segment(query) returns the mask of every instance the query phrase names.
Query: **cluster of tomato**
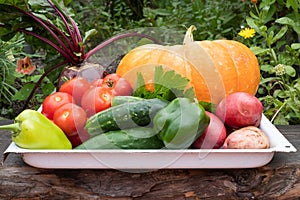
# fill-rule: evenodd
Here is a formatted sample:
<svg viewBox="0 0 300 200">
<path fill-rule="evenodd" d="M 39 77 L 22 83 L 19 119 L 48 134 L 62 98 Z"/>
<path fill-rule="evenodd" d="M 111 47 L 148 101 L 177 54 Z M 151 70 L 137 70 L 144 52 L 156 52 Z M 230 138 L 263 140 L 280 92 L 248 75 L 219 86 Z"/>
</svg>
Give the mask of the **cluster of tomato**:
<svg viewBox="0 0 300 200">
<path fill-rule="evenodd" d="M 89 139 L 89 135 L 84 128 L 86 122 L 89 117 L 97 113 L 110 107 L 111 105 L 111 99 L 115 96 L 124 96 L 132 94 L 132 88 L 129 82 L 124 78 L 114 73 L 105 76 L 104 78 L 94 80 L 90 84 L 84 77 L 76 77 L 67 81 L 63 84 L 61 86 L 58 91 L 47 96 L 43 102 L 42 107 L 42 114 L 44 115 L 62 129 L 74 147 Z"/>
</svg>

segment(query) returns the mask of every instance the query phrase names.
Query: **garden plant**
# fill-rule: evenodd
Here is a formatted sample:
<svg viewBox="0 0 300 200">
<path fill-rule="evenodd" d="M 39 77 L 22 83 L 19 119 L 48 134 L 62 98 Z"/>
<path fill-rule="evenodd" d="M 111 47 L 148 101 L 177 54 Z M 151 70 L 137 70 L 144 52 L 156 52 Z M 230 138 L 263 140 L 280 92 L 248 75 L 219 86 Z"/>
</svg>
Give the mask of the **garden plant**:
<svg viewBox="0 0 300 200">
<path fill-rule="evenodd" d="M 24 107 L 24 105 L 37 109 L 45 97 L 55 89 L 58 78 L 66 65 L 63 54 L 36 36 L 47 38 L 43 29 L 35 24 L 28 25 L 30 16 L 16 15 L 17 12 L 7 12 L 8 5 L 13 5 L 22 9 L 31 9 L 35 15 L 33 16 L 48 20 L 63 33 L 58 38 L 71 37 L 71 44 L 77 36 L 77 42 L 74 46 L 75 59 L 82 58 L 82 47 L 86 48 L 86 52 L 93 49 L 98 45 L 109 38 L 129 30 L 144 29 L 151 27 L 158 27 L 166 33 L 175 30 L 183 34 L 190 25 L 195 25 L 198 30 L 193 32 L 195 40 L 230 39 L 240 41 L 249 47 L 256 55 L 260 65 L 261 75 L 260 86 L 256 96 L 262 101 L 264 108 L 264 114 L 275 124 L 300 124 L 300 18 L 299 14 L 300 6 L 300 0 L 263 0 L 259 1 L 249 0 L 233 1 L 201 1 L 175 0 L 171 1 L 141 0 L 129 1 L 125 0 L 107 1 L 85 0 L 73 1 L 52 1 L 54 8 L 46 0 L 30 1 L 24 5 L 23 1 L 16 1 L 0 0 L 0 31 L 1 52 L 0 99 L 0 116 L 13 119 Z M 34 96 L 30 101 L 26 101 L 40 78 L 54 65 L 56 69 L 46 74 Z M 56 8 L 63 11 L 64 18 L 57 18 L 54 14 Z M 31 71 L 26 72 L 18 70 L 22 66 L 31 67 Z M 24 50 L 28 43 L 32 51 Z M 66 28 L 66 24 L 69 24 L 74 33 Z M 17 27 L 17 21 L 12 19 L 20 20 Z M 33 30 L 32 34 L 27 34 Z M 80 38 L 81 33 L 84 37 Z"/>
</svg>

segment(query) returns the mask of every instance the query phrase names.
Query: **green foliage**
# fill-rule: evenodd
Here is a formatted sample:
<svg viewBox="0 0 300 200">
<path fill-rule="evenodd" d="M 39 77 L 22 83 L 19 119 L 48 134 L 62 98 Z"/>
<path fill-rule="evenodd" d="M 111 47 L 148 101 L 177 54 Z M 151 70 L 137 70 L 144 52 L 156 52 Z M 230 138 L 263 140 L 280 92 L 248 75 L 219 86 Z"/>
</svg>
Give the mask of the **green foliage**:
<svg viewBox="0 0 300 200">
<path fill-rule="evenodd" d="M 97 36 L 94 37 L 90 44 L 92 46 L 118 33 L 128 30 L 149 27 L 157 27 L 168 30 L 177 30 L 183 35 L 189 25 L 195 25 L 199 31 L 194 33 L 194 38 L 198 40 L 224 38 L 232 38 L 236 35 L 240 28 L 241 21 L 243 21 L 250 9 L 250 2 L 241 2 L 233 0 L 225 1 L 203 1 L 175 0 L 171 1 L 145 0 L 126 1 L 120 0 L 111 1 L 99 0 L 93 0 L 87 1 L 82 0 L 78 1 L 74 1 L 70 4 L 75 13 L 75 21 L 79 23 L 80 30 L 85 31 L 93 29 L 97 30 Z"/>
<path fill-rule="evenodd" d="M 50 5 L 45 1 L 41 0 L 35 1 L 37 0 L 27 0 L 29 1 L 17 0 L 14 1 L 10 0 L 0 0 L 0 23 L 3 24 L 1 29 L 0 36 L 2 40 L 8 40 L 12 38 L 15 34 L 25 29 L 30 30 L 34 30 L 35 33 L 40 34 L 49 39 L 50 34 L 44 30 L 42 26 L 31 18 L 31 12 L 35 14 L 35 16 L 39 17 L 44 20 L 47 21 L 47 20 L 55 22 L 55 25 L 60 28 L 61 31 L 66 31 L 66 29 L 63 25 L 63 22 L 53 15 L 53 10 Z M 65 8 L 62 1 L 53 0 L 54 4 L 61 9 L 66 13 L 71 14 Z"/>
<path fill-rule="evenodd" d="M 281 1 L 263 0 L 257 5 L 255 4 L 249 15 L 246 18 L 247 25 L 254 29 L 257 33 L 255 37 L 247 40 L 241 38 L 241 41 L 249 45 L 258 58 L 261 68 L 261 74 L 262 74 L 260 87 L 257 94 L 264 104 L 264 114 L 275 124 L 300 124 L 300 75 L 300 17 L 299 13 L 300 7 L 300 1 L 295 0 Z"/>
<path fill-rule="evenodd" d="M 10 98 L 14 101 L 25 101 L 28 97 L 31 90 L 32 90 L 36 83 L 42 75 L 44 73 L 44 69 L 42 68 L 37 68 L 34 74 L 28 75 L 24 75 L 18 74 L 17 76 L 19 79 L 19 84 L 23 86 Z M 47 78 L 43 80 L 42 86 L 40 91 L 39 94 L 36 94 L 33 104 L 39 106 L 42 102 L 45 96 L 50 95 L 48 94 L 52 93 L 55 88 L 54 84 L 48 79 Z"/>
<path fill-rule="evenodd" d="M 133 18 L 133 14 L 130 9 L 124 1 L 116 0 L 117 1 L 94 0 L 89 1 L 83 0 L 77 1 L 72 1 L 71 6 L 73 9 L 75 14 L 74 17 L 75 20 L 78 24 L 80 28 L 81 32 L 86 32 L 89 30 L 95 30 L 96 34 L 87 44 L 88 48 L 91 48 L 97 45 L 104 40 L 116 34 L 116 32 L 126 29 L 126 25 L 131 18 Z"/>
<path fill-rule="evenodd" d="M 186 78 L 177 73 L 173 70 L 168 71 L 164 71 L 162 66 L 155 67 L 154 76 L 153 91 L 147 88 L 147 84 L 145 84 L 144 79 L 141 73 L 138 73 L 137 78 L 134 89 L 133 96 L 149 99 L 156 98 L 165 99 L 163 100 L 171 101 L 178 97 L 185 97 L 194 100 L 195 96 L 193 88 L 188 85 L 190 81 Z"/>
<path fill-rule="evenodd" d="M 24 100 L 28 97 L 29 93 L 40 76 L 44 73 L 44 68 L 38 67 L 34 73 L 30 75 L 26 75 L 20 74 L 16 72 L 16 66 L 17 60 L 29 55 L 24 52 L 24 48 L 26 45 L 24 38 L 21 34 L 17 34 L 17 35 L 8 41 L 4 41 L 0 40 L 0 83 L 1 81 L 0 88 L 0 116 L 8 118 L 13 118 L 21 111 L 23 104 Z M 42 85 L 41 91 L 36 95 L 31 104 L 33 108 L 37 108 L 41 103 L 46 95 L 49 95 L 54 89 L 54 85 L 49 79 L 45 79 Z M 41 59 L 40 55 L 32 54 L 31 57 L 37 59 Z"/>
<path fill-rule="evenodd" d="M 173 1 L 164 1 L 165 6 L 154 9 L 147 7 L 144 8 L 144 14 L 149 25 L 156 26 L 165 26 L 172 29 L 180 29 L 184 35 L 185 28 L 195 24 L 198 30 L 194 35 L 195 40 L 207 40 L 223 38 L 232 38 L 236 35 L 240 28 L 240 23 L 244 18 L 249 7 L 249 3 L 242 3 L 238 1 L 189 1 L 175 0 Z"/>
<path fill-rule="evenodd" d="M 9 41 L 17 34 L 22 33 L 25 40 L 38 54 L 34 54 L 27 57 L 38 59 L 42 59 L 43 65 L 36 70 L 32 75 L 24 75 L 14 74 L 15 81 L 14 86 L 15 94 L 10 94 L 10 99 L 14 105 L 14 113 L 18 113 L 18 109 L 26 107 L 35 108 L 40 105 L 43 99 L 53 90 L 61 71 L 63 70 L 62 66 L 66 63 L 62 60 L 67 60 L 72 64 L 76 63 L 81 55 L 81 46 L 77 43 L 82 43 L 75 24 L 70 18 L 71 12 L 64 6 L 70 3 L 70 0 L 64 1 L 53 0 L 49 1 L 43 0 L 30 0 L 26 1 L 18 0 L 0 0 L 0 39 L 4 41 Z M 32 96 L 31 92 L 35 90 L 36 86 L 41 82 L 41 88 L 34 97 L 33 101 L 29 102 Z M 45 80 L 39 80 L 40 77 L 45 77 Z M 5 111 L 8 106 L 4 106 Z M 24 46 L 21 42 L 19 45 Z M 77 55 L 78 51 L 80 55 Z"/>
<path fill-rule="evenodd" d="M 181 43 L 187 27 L 194 25 L 198 28 L 194 33 L 194 40 L 210 40 L 224 38 L 238 40 L 249 46 L 258 58 L 261 69 L 261 83 L 257 95 L 264 104 L 264 114 L 275 124 L 300 124 L 300 90 L 300 59 L 300 18 L 299 14 L 300 6 L 299 0 L 263 0 L 253 3 L 249 0 L 241 1 L 232 0 L 224 1 L 207 1 L 201 0 L 197 1 L 181 0 L 164 1 L 156 0 L 116 0 L 112 1 L 98 0 L 59 1 L 55 0 L 54 2 L 59 8 L 62 2 L 68 6 L 66 13 L 70 14 L 78 25 L 80 32 L 85 33 L 84 42 L 86 52 L 107 39 L 119 33 L 131 30 L 147 31 L 151 28 L 159 27 L 160 31 L 159 40 L 163 36 L 166 41 L 174 40 L 175 43 Z M 14 28 L 20 18 L 30 23 L 23 23 L 17 28 L 25 28 L 35 31 L 45 37 L 45 32 L 21 13 L 10 12 L 11 6 L 1 6 L 0 11 L 0 24 L 7 21 L 11 26 L 1 30 L 0 35 L 2 39 L 9 42 L 1 42 L 1 46 L 8 47 L 0 49 L 1 78 L 0 93 L 1 115 L 12 116 L 12 104 L 16 105 L 25 98 L 34 83 L 49 67 L 62 61 L 61 57 L 54 48 L 32 37 L 24 36 L 27 43 L 31 44 L 36 54 L 42 52 L 39 58 L 43 64 L 43 68 L 38 67 L 35 73 L 29 76 L 21 76 L 15 72 L 15 65 L 17 57 L 25 56 L 20 49 L 24 43 L 24 39 L 20 40 L 14 39 L 19 48 L 11 48 L 13 35 L 18 31 Z M 9 4 L 13 2 L 18 7 L 28 9 L 26 2 L 30 4 L 32 9 L 40 16 L 53 20 L 56 26 L 66 32 L 62 22 L 53 18 L 52 12 L 46 0 L 31 1 L 22 1 L 0 0 L 0 4 Z M 49 75 L 31 104 L 38 105 L 47 93 L 52 90 L 59 74 L 62 67 Z M 237 34 L 245 27 L 250 27 L 256 31 L 255 36 L 245 39 Z"/>
<path fill-rule="evenodd" d="M 0 40 L 0 83 L 0 109 L 1 107 L 0 114 L 2 116 L 14 111 L 13 110 L 10 106 L 6 105 L 11 105 L 13 100 L 10 98 L 18 91 L 15 87 L 15 82 L 17 73 L 15 72 L 16 64 L 15 66 L 16 58 L 22 54 L 23 50 L 24 38 L 20 37 L 20 35 L 17 35 L 9 41 L 4 41 Z"/>
</svg>

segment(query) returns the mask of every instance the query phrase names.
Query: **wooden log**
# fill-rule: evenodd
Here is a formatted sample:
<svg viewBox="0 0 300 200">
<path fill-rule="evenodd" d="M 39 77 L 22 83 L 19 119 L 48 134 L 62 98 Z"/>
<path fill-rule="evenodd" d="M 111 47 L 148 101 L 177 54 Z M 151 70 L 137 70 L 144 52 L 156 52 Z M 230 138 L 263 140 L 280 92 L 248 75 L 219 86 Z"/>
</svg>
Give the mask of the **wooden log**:
<svg viewBox="0 0 300 200">
<path fill-rule="evenodd" d="M 0 172 L 1 181 L 0 199 L 34 199 L 38 198 L 53 199 L 96 199 L 101 197 L 101 199 L 132 199 L 136 198 L 141 199 L 184 199 L 188 198 L 195 199 L 291 199 L 295 197 L 300 197 L 300 182 L 299 175 L 300 171 L 299 167 L 284 167 L 273 169 L 267 166 L 256 169 L 228 170 L 161 170 L 144 173 L 130 173 L 114 170 L 43 170 L 25 166 L 23 167 L 11 167 L 3 168 Z"/>
<path fill-rule="evenodd" d="M 6 200 L 11 199 L 17 200 L 62 199 L 66 200 L 69 199 L 105 199 L 109 200 L 134 199 L 151 200 L 164 199 L 168 200 L 181 199 L 230 199 L 261 199 L 265 200 L 272 199 L 284 200 L 295 199 L 300 199 L 300 154 L 298 149 L 298 152 L 292 153 L 276 153 L 271 163 L 263 167 L 252 169 L 177 169 L 172 170 L 164 169 L 152 171 L 136 173 L 136 171 L 128 172 L 110 169 L 104 170 L 74 169 L 40 169 L 31 167 L 25 164 L 19 154 L 10 154 L 2 167 L 0 171 L 0 199 Z M 279 128 L 296 148 L 300 146 L 300 126 L 279 126 Z M 8 132 L 0 132 L 0 142 L 6 146 L 10 143 L 10 137 Z M 1 144 L 1 149 L 6 149 Z"/>
</svg>

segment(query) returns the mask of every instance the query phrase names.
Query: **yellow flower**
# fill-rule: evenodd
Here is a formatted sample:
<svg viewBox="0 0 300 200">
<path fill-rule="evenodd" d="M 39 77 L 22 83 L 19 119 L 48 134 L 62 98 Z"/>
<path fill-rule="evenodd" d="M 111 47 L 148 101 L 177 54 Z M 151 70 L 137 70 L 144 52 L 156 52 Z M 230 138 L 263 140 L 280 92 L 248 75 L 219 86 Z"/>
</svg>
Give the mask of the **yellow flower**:
<svg viewBox="0 0 300 200">
<path fill-rule="evenodd" d="M 253 28 L 246 28 L 242 30 L 238 33 L 238 34 L 244 38 L 246 39 L 254 37 L 256 32 L 255 31 Z"/>
<path fill-rule="evenodd" d="M 24 57 L 26 58 L 20 59 L 17 61 L 16 73 L 17 72 L 21 74 L 24 74 L 29 75 L 35 71 L 36 67 L 34 65 L 33 66 L 29 57 Z"/>
</svg>

